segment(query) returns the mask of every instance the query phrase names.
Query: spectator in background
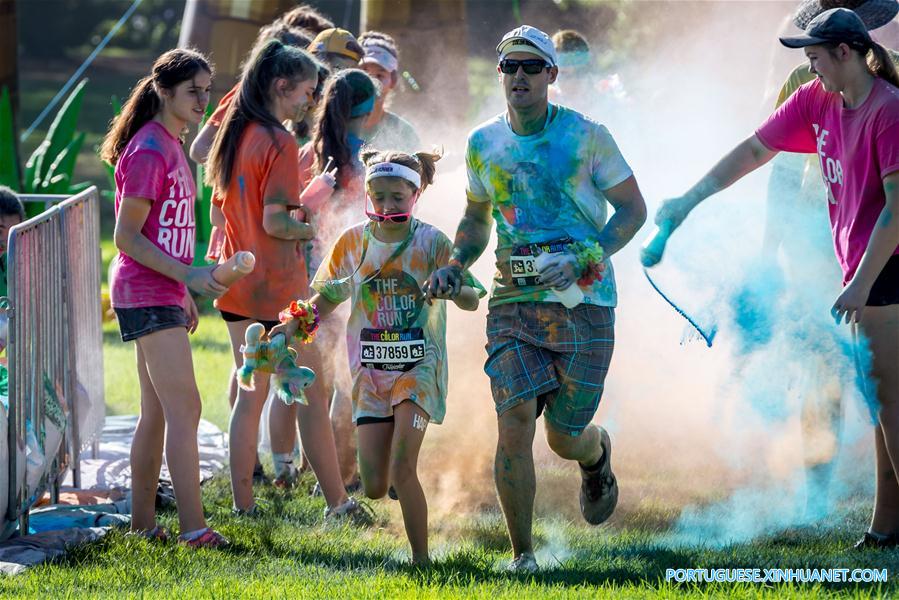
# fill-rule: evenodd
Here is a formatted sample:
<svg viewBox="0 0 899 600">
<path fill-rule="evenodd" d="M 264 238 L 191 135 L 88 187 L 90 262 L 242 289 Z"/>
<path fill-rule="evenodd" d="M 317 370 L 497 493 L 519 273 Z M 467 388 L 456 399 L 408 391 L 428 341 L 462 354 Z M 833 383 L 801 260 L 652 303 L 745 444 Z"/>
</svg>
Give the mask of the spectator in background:
<svg viewBox="0 0 899 600">
<path fill-rule="evenodd" d="M 239 89 L 239 81 L 233 88 L 222 97 L 213 113 L 205 123 L 203 127 L 190 147 L 190 158 L 200 164 L 205 164 L 210 149 L 216 134 L 222 123 L 226 113 Z M 252 56 L 255 52 L 271 39 L 275 39 L 286 45 L 304 49 L 311 43 L 311 39 L 306 30 L 292 27 L 284 22 L 283 17 L 261 28 L 254 44 L 248 55 Z"/>
<path fill-rule="evenodd" d="M 359 38 L 364 54 L 359 67 L 380 84 L 380 93 L 370 116 L 363 128 L 361 136 L 369 146 L 376 149 L 391 148 L 410 153 L 420 148 L 420 139 L 412 125 L 407 121 L 386 108 L 399 80 L 398 61 L 398 50 L 395 40 L 385 33 L 374 31 L 363 32 Z"/>
<path fill-rule="evenodd" d="M 313 37 L 325 30 L 334 28 L 335 24 L 328 18 L 319 12 L 313 7 L 305 4 L 301 4 L 282 15 L 280 19 L 283 23 L 290 27 L 303 29 L 312 33 Z"/>
<path fill-rule="evenodd" d="M 26 217 L 24 207 L 16 193 L 6 186 L 0 186 L 0 297 L 8 296 L 7 275 L 7 244 L 10 229 L 24 221 Z"/>
<path fill-rule="evenodd" d="M 301 248 L 314 234 L 312 226 L 295 218 L 300 194 L 296 141 L 282 125 L 303 110 L 317 83 L 318 63 L 304 50 L 270 40 L 253 54 L 244 68 L 239 91 L 210 152 L 207 181 L 213 182 L 221 192 L 212 210 L 225 220 L 226 240 L 221 254 L 224 259 L 241 250 L 252 251 L 256 257 L 256 269 L 234 285 L 215 302 L 228 326 L 236 366 L 244 361 L 241 352 L 247 327 L 255 321 L 270 329 L 277 323 L 281 307 L 289 303 L 297 291 L 309 287 Z M 232 412 L 229 433 L 229 451 L 234 508 L 238 514 L 256 514 L 256 506 L 252 491 L 252 474 L 256 452 L 259 422 L 269 387 L 269 378 L 257 374 L 253 390 L 240 389 Z M 325 516 L 338 517 L 357 512 L 358 503 L 347 497 L 340 481 L 334 443 L 328 423 L 327 400 L 311 401 L 299 409 L 303 436 L 307 443 L 306 454 L 321 483 L 328 506 Z"/>
<path fill-rule="evenodd" d="M 617 72 L 602 78 L 596 59 L 585 37 L 576 30 L 558 30 L 551 38 L 558 57 L 559 76 L 557 80 L 550 88 L 550 100 L 571 107 L 607 124 L 607 113 L 617 103 L 625 99 L 626 94 Z"/>
<path fill-rule="evenodd" d="M 356 67 L 363 55 L 363 49 L 357 40 L 349 31 L 338 28 L 330 28 L 319 33 L 307 48 L 317 59 L 324 63 L 334 72 L 344 69 Z"/>
<path fill-rule="evenodd" d="M 205 164 L 214 140 L 240 87 L 239 81 L 220 101 L 216 109 L 206 122 L 190 147 L 190 157 L 199 164 Z M 252 56 L 271 39 L 279 40 L 284 45 L 304 49 L 312 42 L 305 30 L 291 27 L 282 16 L 260 30 L 258 36 L 248 56 Z M 219 211 L 211 210 L 210 218 L 213 228 L 209 246 L 217 245 L 218 249 L 210 248 L 208 256 L 217 257 L 223 242 L 224 222 Z M 300 123 L 295 123 L 294 130 L 300 144 L 308 135 L 308 125 L 303 121 L 308 115 L 297 115 Z M 236 366 L 230 379 L 229 390 L 229 405 L 233 407 L 237 397 Z M 253 474 L 254 483 L 265 483 L 267 479 L 258 456 Z M 324 79 L 327 75 L 327 69 L 319 64 L 319 81 L 316 89 L 319 98 Z M 214 191 L 214 203 L 219 194 Z M 313 103 L 316 99 L 316 92 L 313 92 Z M 307 107 L 308 114 L 314 112 Z"/>
<path fill-rule="evenodd" d="M 345 69 L 332 76 L 326 84 L 316 118 L 313 140 L 301 149 L 299 155 L 299 170 L 302 189 L 330 163 L 336 170 L 336 190 L 326 205 L 317 211 L 307 211 L 306 219 L 315 226 L 316 237 L 305 249 L 311 276 L 320 265 L 324 251 L 334 242 L 342 231 L 356 221 L 359 207 L 365 199 L 364 179 L 365 171 L 359 157 L 363 142 L 360 136 L 362 126 L 369 117 L 377 98 L 376 83 L 360 69 Z M 333 319 L 323 324 L 316 343 L 311 345 L 304 358 L 317 375 L 315 382 L 305 392 L 311 402 L 331 402 L 331 417 L 342 477 L 350 491 L 359 488 L 351 405 L 349 393 L 349 374 L 344 362 L 329 359 L 344 342 L 345 312 L 340 319 Z M 270 417 L 271 444 L 279 479 L 283 478 L 278 464 L 288 465 L 288 454 L 294 447 L 295 431 L 291 424 L 296 405 L 287 406 L 282 403 L 272 405 Z"/>
</svg>

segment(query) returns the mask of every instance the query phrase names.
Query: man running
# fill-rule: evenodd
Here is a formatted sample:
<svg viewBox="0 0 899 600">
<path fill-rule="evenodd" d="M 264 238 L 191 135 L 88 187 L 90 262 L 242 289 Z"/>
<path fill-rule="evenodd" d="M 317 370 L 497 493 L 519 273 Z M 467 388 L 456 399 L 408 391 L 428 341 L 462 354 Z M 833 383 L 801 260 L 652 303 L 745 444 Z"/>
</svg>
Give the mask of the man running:
<svg viewBox="0 0 899 600">
<path fill-rule="evenodd" d="M 537 569 L 532 539 L 533 506 L 536 487 L 532 445 L 538 416 L 543 412 L 548 445 L 560 457 L 579 462 L 582 475 L 580 506 L 585 519 L 592 524 L 602 523 L 613 513 L 619 492 L 610 464 L 611 444 L 607 431 L 591 423 L 598 407 L 614 344 L 614 308 L 618 302 L 611 264 L 597 259 L 599 245 L 606 258 L 623 248 L 645 221 L 646 207 L 632 172 L 606 128 L 574 110 L 548 104 L 547 91 L 558 75 L 554 45 L 545 32 L 524 25 L 506 34 L 498 46 L 499 72 L 507 103 L 507 111 L 476 128 L 469 136 L 466 156 L 468 175 L 466 212 L 458 228 L 451 263 L 433 274 L 428 284 L 430 296 L 454 298 L 462 284 L 462 273 L 485 251 L 494 219 L 497 223 L 496 275 L 489 304 L 486 365 L 498 416 L 498 441 L 495 463 L 495 481 L 515 554 L 509 570 L 531 572 Z M 578 284 L 584 299 L 575 308 L 565 308 L 556 293 Z M 607 201 L 616 209 L 607 223 Z M 604 268 L 601 280 L 592 277 Z"/>
</svg>

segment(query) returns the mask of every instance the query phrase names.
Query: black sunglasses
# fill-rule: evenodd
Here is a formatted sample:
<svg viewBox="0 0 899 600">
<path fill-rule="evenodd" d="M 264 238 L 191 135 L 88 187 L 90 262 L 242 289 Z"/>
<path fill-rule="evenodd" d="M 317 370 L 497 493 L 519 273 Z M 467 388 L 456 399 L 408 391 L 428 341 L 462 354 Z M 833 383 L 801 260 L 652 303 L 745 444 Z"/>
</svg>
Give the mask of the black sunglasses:
<svg viewBox="0 0 899 600">
<path fill-rule="evenodd" d="M 525 74 L 532 75 L 538 74 L 542 71 L 551 67 L 547 62 L 541 59 L 527 59 L 523 60 L 505 59 L 499 62 L 500 71 L 505 74 L 515 74 L 521 66 Z"/>
</svg>

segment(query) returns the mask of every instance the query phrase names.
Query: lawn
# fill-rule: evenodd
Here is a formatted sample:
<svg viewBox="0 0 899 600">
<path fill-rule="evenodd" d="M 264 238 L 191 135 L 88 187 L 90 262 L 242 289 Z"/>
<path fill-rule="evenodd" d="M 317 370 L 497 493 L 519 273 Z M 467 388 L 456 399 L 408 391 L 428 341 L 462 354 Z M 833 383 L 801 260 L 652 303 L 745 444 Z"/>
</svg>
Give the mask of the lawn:
<svg viewBox="0 0 899 600">
<path fill-rule="evenodd" d="M 204 500 L 210 523 L 234 542 L 224 551 L 195 551 L 133 539 L 116 530 L 96 544 L 77 549 L 61 562 L 32 569 L 20 576 L 0 579 L 0 597 L 38 597 L 69 598 L 103 596 L 127 597 L 342 598 L 396 597 L 507 598 L 536 597 L 750 597 L 793 598 L 832 595 L 855 597 L 893 597 L 898 587 L 892 580 L 885 584 L 676 584 L 663 581 L 667 568 L 887 568 L 893 571 L 899 564 L 897 553 L 854 553 L 845 551 L 865 525 L 869 500 L 862 497 L 845 506 L 839 518 L 811 527 L 789 530 L 748 543 L 717 548 L 669 546 L 663 542 L 668 527 L 647 508 L 618 525 L 590 528 L 577 521 L 567 521 L 543 508 L 534 530 L 542 569 L 535 577 L 507 576 L 501 569 L 510 552 L 502 521 L 495 509 L 431 520 L 434 566 L 427 570 L 410 567 L 397 503 L 386 500 L 371 503 L 378 519 L 374 527 L 362 529 L 347 525 L 326 525 L 322 523 L 323 500 L 308 496 L 313 480 L 307 474 L 298 488 L 288 493 L 267 486 L 258 491 L 265 516 L 254 519 L 232 517 L 228 479 L 224 475 L 204 486 Z M 195 367 L 204 404 L 203 417 L 225 428 L 228 415 L 225 389 L 230 367 L 224 324 L 216 315 L 206 314 L 193 338 Z M 119 342 L 114 322 L 104 325 L 107 402 L 111 414 L 135 413 L 138 404 L 132 345 Z M 175 530 L 177 523 L 174 513 L 163 514 L 162 523 Z M 543 472 L 543 486 L 550 485 L 549 473 Z"/>
</svg>

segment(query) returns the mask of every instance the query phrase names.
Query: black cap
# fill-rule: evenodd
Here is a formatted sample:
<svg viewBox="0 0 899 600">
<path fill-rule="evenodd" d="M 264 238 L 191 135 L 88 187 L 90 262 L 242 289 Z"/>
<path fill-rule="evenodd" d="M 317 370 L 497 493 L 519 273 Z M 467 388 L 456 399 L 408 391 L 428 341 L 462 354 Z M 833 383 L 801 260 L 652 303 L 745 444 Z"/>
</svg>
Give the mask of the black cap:
<svg viewBox="0 0 899 600">
<path fill-rule="evenodd" d="M 854 11 L 844 8 L 836 8 L 825 11 L 810 21 L 803 36 L 780 37 L 780 42 L 785 46 L 791 48 L 798 48 L 829 43 L 845 43 L 858 49 L 866 49 L 872 46 L 873 42 L 862 19 Z"/>
</svg>

